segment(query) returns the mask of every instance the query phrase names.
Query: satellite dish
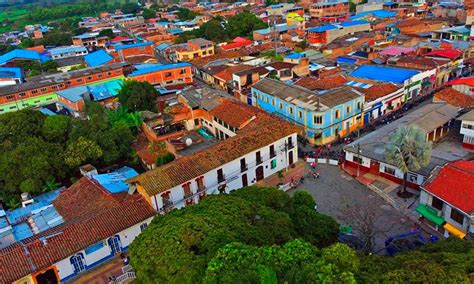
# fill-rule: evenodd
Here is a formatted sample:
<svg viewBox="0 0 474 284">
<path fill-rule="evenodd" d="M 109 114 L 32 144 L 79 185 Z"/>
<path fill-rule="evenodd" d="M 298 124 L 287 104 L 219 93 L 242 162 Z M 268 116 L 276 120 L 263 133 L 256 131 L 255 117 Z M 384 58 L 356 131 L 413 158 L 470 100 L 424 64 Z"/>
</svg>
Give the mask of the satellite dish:
<svg viewBox="0 0 474 284">
<path fill-rule="evenodd" d="M 186 146 L 188 146 L 188 147 L 192 145 L 193 142 L 191 138 L 187 138 L 185 141 Z"/>
</svg>

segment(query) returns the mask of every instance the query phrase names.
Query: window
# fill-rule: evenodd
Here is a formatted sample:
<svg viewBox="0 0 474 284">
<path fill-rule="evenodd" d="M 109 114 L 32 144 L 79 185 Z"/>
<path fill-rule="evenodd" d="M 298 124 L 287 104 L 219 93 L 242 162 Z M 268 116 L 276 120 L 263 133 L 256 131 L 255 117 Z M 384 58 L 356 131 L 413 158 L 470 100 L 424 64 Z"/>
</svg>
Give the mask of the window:
<svg viewBox="0 0 474 284">
<path fill-rule="evenodd" d="M 288 136 L 288 149 L 292 149 L 294 147 L 291 135 L 289 138 Z"/>
<path fill-rule="evenodd" d="M 358 110 L 362 110 L 362 102 L 358 101 L 360 102 L 357 102 L 357 108 Z"/>
<path fill-rule="evenodd" d="M 142 232 L 147 228 L 148 224 L 146 223 L 144 223 L 140 225 L 140 231 Z"/>
<path fill-rule="evenodd" d="M 275 106 L 275 99 L 272 99 L 272 103 L 271 101 L 272 106 Z"/>
<path fill-rule="evenodd" d="M 289 114 L 291 114 L 292 116 L 293 112 L 293 108 L 291 107 L 289 107 Z"/>
<path fill-rule="evenodd" d="M 103 75 L 101 74 L 97 74 L 98 79 L 99 78 L 102 78 Z"/>
<path fill-rule="evenodd" d="M 223 171 L 223 169 L 219 169 L 217 170 L 218 180 L 219 184 L 220 182 L 224 182 L 225 181 L 225 177 Z"/>
<path fill-rule="evenodd" d="M 283 109 L 283 104 L 281 103 L 279 103 L 279 108 L 282 109 Z"/>
<path fill-rule="evenodd" d="M 346 111 L 348 113 L 352 112 L 351 111 L 351 107 L 349 106 L 347 106 Z"/>
<path fill-rule="evenodd" d="M 92 76 L 88 76 L 87 79 L 88 80 L 92 80 Z"/>
<path fill-rule="evenodd" d="M 15 95 L 9 95 L 5 97 L 7 98 L 5 99 L 9 100 L 13 100 L 15 97 Z"/>
<path fill-rule="evenodd" d="M 277 160 L 275 159 L 271 161 L 271 169 L 275 169 L 277 165 Z"/>
<path fill-rule="evenodd" d="M 302 112 L 300 111 L 298 111 L 298 118 L 302 118 Z"/>
<path fill-rule="evenodd" d="M 353 156 L 353 162 L 357 163 L 361 165 L 363 164 L 363 161 L 361 157 L 357 156 Z"/>
<path fill-rule="evenodd" d="M 172 75 L 171 72 L 166 72 L 165 75 L 165 77 L 170 77 Z"/>
<path fill-rule="evenodd" d="M 315 124 L 322 124 L 323 122 L 323 117 L 319 115 L 315 115 L 313 118 L 314 125 Z"/>
<path fill-rule="evenodd" d="M 384 172 L 391 175 L 395 176 L 396 169 L 395 171 L 395 169 L 391 167 L 385 166 L 384 168 Z"/>
<path fill-rule="evenodd" d="M 112 72 L 107 72 L 107 76 L 112 76 Z"/>
<path fill-rule="evenodd" d="M 34 89 L 36 90 L 32 90 L 31 93 L 33 94 L 37 94 L 38 92 L 38 90 Z"/>
<path fill-rule="evenodd" d="M 181 69 L 179 73 L 182 74 L 186 74 L 186 69 Z"/>
<path fill-rule="evenodd" d="M 432 198 L 431 207 L 432 207 L 438 210 L 442 210 L 443 206 L 443 201 L 438 198 L 434 196 Z"/>
<path fill-rule="evenodd" d="M 269 103 L 269 98 L 267 96 L 265 99 L 266 103 Z"/>
<path fill-rule="evenodd" d="M 451 211 L 450 218 L 460 224 L 463 225 L 464 221 L 464 215 L 458 210 L 454 208 L 452 208 Z"/>
<path fill-rule="evenodd" d="M 22 93 L 19 93 L 20 98 L 21 97 L 24 97 L 26 95 L 23 91 Z"/>
<path fill-rule="evenodd" d="M 242 158 L 240 161 L 241 172 L 243 172 L 247 170 L 247 166 L 245 158 Z"/>
<path fill-rule="evenodd" d="M 339 119 L 340 117 L 340 110 L 336 110 L 335 115 L 335 119 Z"/>
<path fill-rule="evenodd" d="M 274 145 L 271 145 L 269 150 L 270 152 L 270 157 L 272 158 L 276 156 L 275 148 Z"/>
<path fill-rule="evenodd" d="M 83 81 L 82 78 L 80 78 L 75 81 L 78 83 L 79 83 Z"/>
<path fill-rule="evenodd" d="M 102 248 L 103 246 L 104 248 L 104 242 L 102 241 L 100 241 L 86 248 L 85 251 L 86 255 L 90 254 Z"/>
<path fill-rule="evenodd" d="M 16 106 L 12 106 L 10 107 L 8 108 L 10 109 L 16 109 Z"/>
<path fill-rule="evenodd" d="M 58 90 L 58 86 L 57 85 L 53 85 L 55 86 L 52 86 L 53 91 L 54 90 Z"/>
<path fill-rule="evenodd" d="M 182 185 L 184 193 L 184 198 L 188 198 L 188 197 L 192 196 L 191 185 L 189 181 L 188 183 L 186 183 Z"/>
<path fill-rule="evenodd" d="M 260 151 L 257 151 L 256 154 L 256 163 L 257 165 L 262 163 L 263 162 L 262 159 Z"/>
<path fill-rule="evenodd" d="M 469 129 L 474 129 L 474 125 L 466 124 L 462 124 L 462 128 Z"/>
<path fill-rule="evenodd" d="M 116 69 L 116 74 L 121 74 L 121 70 L 119 68 L 117 71 Z"/>
</svg>

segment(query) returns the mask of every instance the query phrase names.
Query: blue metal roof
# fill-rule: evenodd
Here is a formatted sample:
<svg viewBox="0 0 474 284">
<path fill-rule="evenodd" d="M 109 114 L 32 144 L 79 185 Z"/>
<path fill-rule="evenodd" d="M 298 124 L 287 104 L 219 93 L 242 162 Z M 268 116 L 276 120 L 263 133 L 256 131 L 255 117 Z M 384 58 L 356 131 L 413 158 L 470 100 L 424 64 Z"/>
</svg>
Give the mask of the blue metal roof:
<svg viewBox="0 0 474 284">
<path fill-rule="evenodd" d="M 371 65 L 363 65 L 354 71 L 349 74 L 353 77 L 364 78 L 379 81 L 398 83 L 399 84 L 404 83 L 404 81 L 419 73 L 419 71 L 410 69 L 405 69 L 388 67 Z"/>
<path fill-rule="evenodd" d="M 183 63 L 165 64 L 162 65 L 158 64 L 147 64 L 149 65 L 153 65 L 146 68 L 144 68 L 138 67 L 135 71 L 128 75 L 131 77 L 145 74 L 158 71 L 176 68 L 191 67 L 189 66 L 193 66 L 189 63 L 181 62 Z"/>
<path fill-rule="evenodd" d="M 108 54 L 105 50 L 98 50 L 98 51 L 91 53 L 88 54 L 84 56 L 84 59 L 89 67 L 93 67 L 100 66 L 113 60 L 113 57 Z"/>
<path fill-rule="evenodd" d="M 343 27 L 349 27 L 359 25 L 368 24 L 368 22 L 364 20 L 357 20 L 355 21 L 351 21 L 343 22 L 338 25 L 341 25 Z"/>
<path fill-rule="evenodd" d="M 178 34 L 182 34 L 184 31 L 182 29 L 178 28 L 175 28 L 171 29 L 167 29 L 166 31 L 171 34 L 175 35 Z"/>
<path fill-rule="evenodd" d="M 123 167 L 111 173 L 94 175 L 93 178 L 100 184 L 110 192 L 115 193 L 123 192 L 128 190 L 129 186 L 125 181 L 125 180 L 129 179 L 138 175 L 138 173 L 133 169 L 129 167 Z"/>
<path fill-rule="evenodd" d="M 55 92 L 60 96 L 63 97 L 72 102 L 77 102 L 81 100 L 83 100 L 83 95 L 89 92 L 87 86 L 77 86 L 75 87 L 74 87 L 59 91 Z"/>
<path fill-rule="evenodd" d="M 0 78 L 23 78 L 21 68 L 17 67 L 0 67 Z"/>
<path fill-rule="evenodd" d="M 341 56 L 339 57 L 337 57 L 336 60 L 338 63 L 342 63 L 355 64 L 357 61 L 358 60 L 353 58 Z"/>
<path fill-rule="evenodd" d="M 26 222 L 24 222 L 13 226 L 13 233 L 15 240 L 19 241 L 30 237 L 34 235 L 34 233 Z"/>
<path fill-rule="evenodd" d="M 142 47 L 150 45 L 153 45 L 153 42 L 141 42 L 137 43 L 124 45 L 119 45 L 114 48 L 117 50 L 121 50 L 125 49 L 138 47 Z"/>
<path fill-rule="evenodd" d="M 16 49 L 0 56 L 0 65 L 2 65 L 8 63 L 8 62 L 16 59 L 27 60 L 41 61 L 40 54 L 36 51 L 32 50 Z"/>
<path fill-rule="evenodd" d="M 162 43 L 155 47 L 156 50 L 162 51 L 168 47 L 172 45 L 173 44 L 167 43 Z"/>
<path fill-rule="evenodd" d="M 39 230 L 41 232 L 56 226 L 64 222 L 64 220 L 61 215 L 57 212 L 56 208 L 55 208 L 52 204 L 45 207 L 36 210 L 31 212 L 33 215 L 31 217 L 33 220 L 36 226 Z"/>
<path fill-rule="evenodd" d="M 27 206 L 10 211 L 7 211 L 6 214 L 9 221 L 13 224 L 20 223 L 24 218 L 29 216 L 33 211 L 46 206 L 51 205 L 52 201 L 56 199 L 61 191 L 61 189 L 56 189 L 58 190 L 51 191 L 34 197 L 34 203 Z"/>
<path fill-rule="evenodd" d="M 352 20 L 356 20 L 360 18 L 366 17 L 367 15 L 371 15 L 378 18 L 388 18 L 396 16 L 396 13 L 387 10 L 379 9 L 381 10 L 368 11 L 360 13 L 350 17 L 349 19 Z"/>
<path fill-rule="evenodd" d="M 50 52 L 52 56 L 56 55 L 60 55 L 65 53 L 76 52 L 86 52 L 87 50 L 85 47 L 81 46 L 67 46 L 65 47 L 59 47 L 51 49 Z"/>
<path fill-rule="evenodd" d="M 285 56 L 285 58 L 294 59 L 299 59 L 305 56 L 301 54 L 296 52 L 293 52 Z"/>
<path fill-rule="evenodd" d="M 337 27 L 333 25 L 329 24 L 330 25 L 326 25 L 310 28 L 308 28 L 307 31 L 312 32 L 324 32 L 330 30 L 337 29 Z"/>
<path fill-rule="evenodd" d="M 92 96 L 94 101 L 99 101 L 107 99 L 113 97 L 117 96 L 118 93 L 122 87 L 123 83 L 122 80 L 118 79 L 114 80 L 103 83 L 90 86 L 88 86 L 89 91 Z"/>
<path fill-rule="evenodd" d="M 42 107 L 37 110 L 44 114 L 48 116 L 52 116 L 57 114 L 55 113 L 49 109 L 44 107 Z"/>
</svg>

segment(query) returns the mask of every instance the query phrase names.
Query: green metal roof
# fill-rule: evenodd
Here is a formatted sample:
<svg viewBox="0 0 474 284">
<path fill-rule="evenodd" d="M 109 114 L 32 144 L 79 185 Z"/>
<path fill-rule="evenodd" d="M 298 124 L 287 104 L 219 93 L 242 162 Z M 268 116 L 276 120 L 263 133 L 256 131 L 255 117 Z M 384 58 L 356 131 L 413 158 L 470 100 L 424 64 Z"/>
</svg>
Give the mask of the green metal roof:
<svg viewBox="0 0 474 284">
<path fill-rule="evenodd" d="M 441 225 L 446 222 L 445 221 L 444 218 L 441 217 L 437 215 L 437 211 L 434 209 L 424 204 L 419 204 L 416 209 L 416 211 L 422 215 L 424 217 L 432 222 L 437 225 Z"/>
</svg>

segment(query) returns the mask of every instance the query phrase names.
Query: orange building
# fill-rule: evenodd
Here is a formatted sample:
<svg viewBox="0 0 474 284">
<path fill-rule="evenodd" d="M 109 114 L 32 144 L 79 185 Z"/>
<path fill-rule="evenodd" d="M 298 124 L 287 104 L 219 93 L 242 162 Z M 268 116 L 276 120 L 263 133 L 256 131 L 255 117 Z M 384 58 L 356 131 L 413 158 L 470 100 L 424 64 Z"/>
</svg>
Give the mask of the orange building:
<svg viewBox="0 0 474 284">
<path fill-rule="evenodd" d="M 334 22 L 346 19 L 349 14 L 349 2 L 344 0 L 343 1 L 333 2 L 321 2 L 312 4 L 310 8 L 310 12 L 311 18 L 318 19 L 324 21 L 330 21 Z"/>
<path fill-rule="evenodd" d="M 193 82 L 192 65 L 188 63 L 177 63 L 173 64 L 160 65 L 156 64 L 149 64 L 141 66 L 136 66 L 136 70 L 127 76 L 131 79 L 139 81 L 144 81 L 148 82 L 153 85 L 162 86 L 166 86 L 182 84 L 190 84 Z"/>
<path fill-rule="evenodd" d="M 115 46 L 115 50 L 110 53 L 114 58 L 115 62 L 130 62 L 134 63 L 143 62 L 149 59 L 155 59 L 154 42 L 140 42 L 138 43 L 122 45 Z"/>
</svg>

